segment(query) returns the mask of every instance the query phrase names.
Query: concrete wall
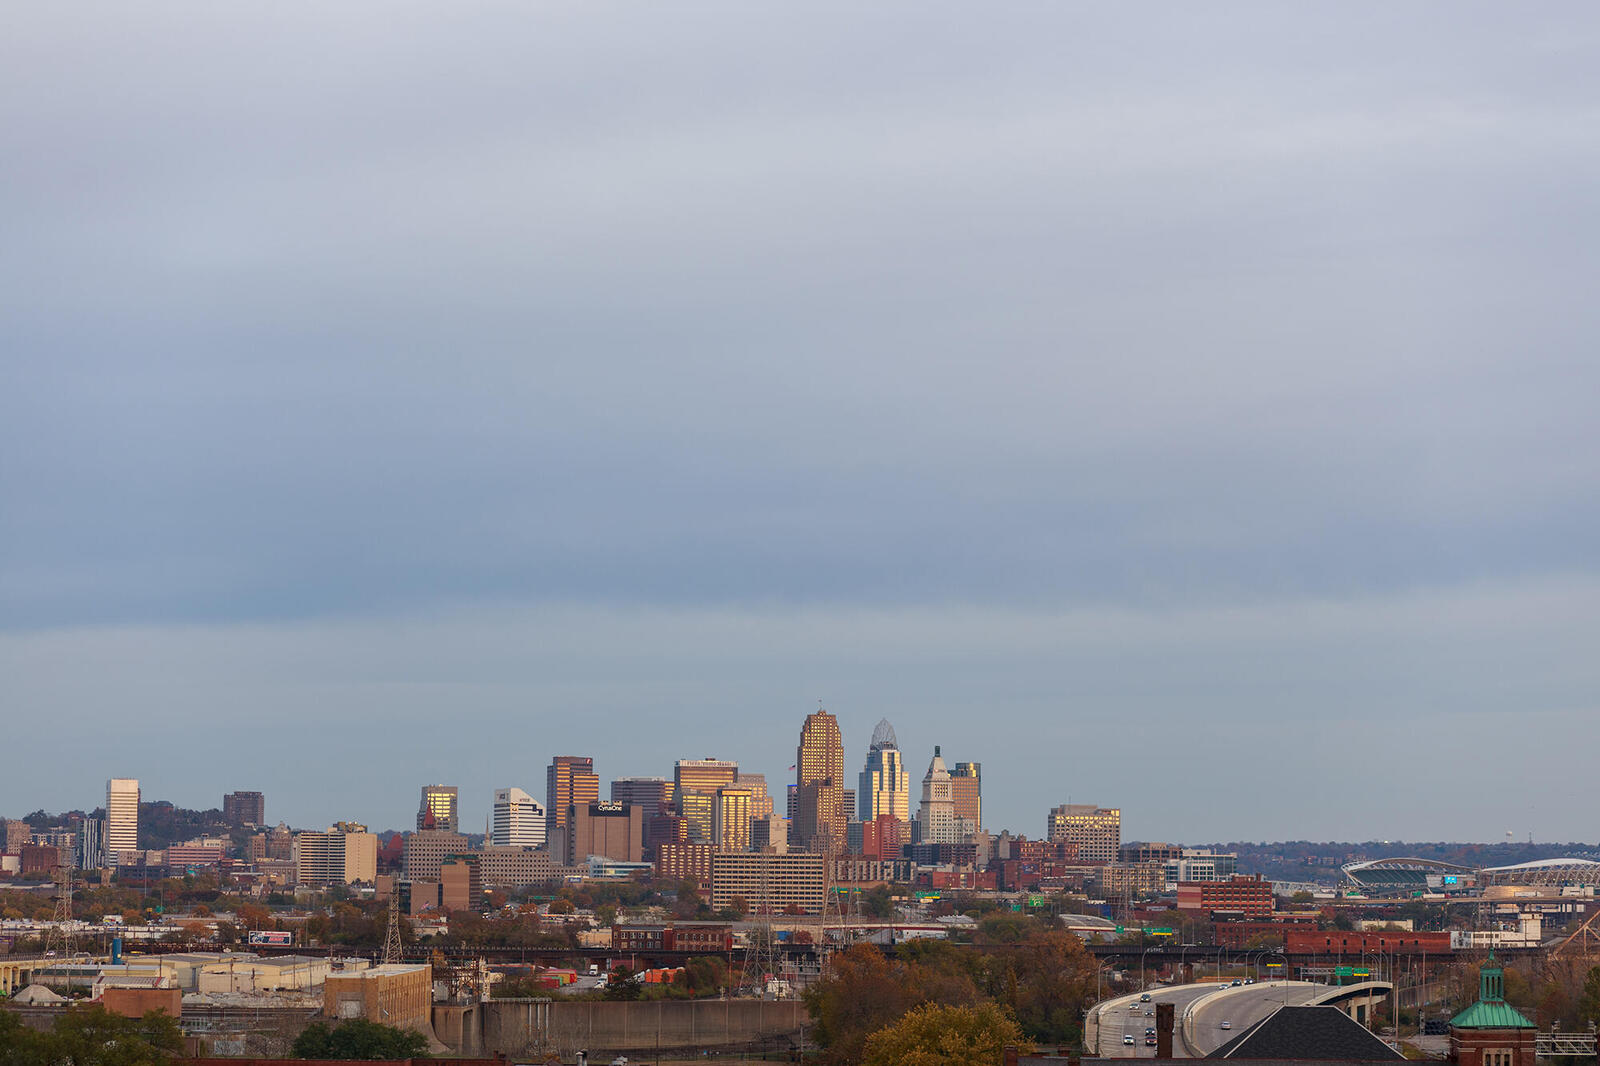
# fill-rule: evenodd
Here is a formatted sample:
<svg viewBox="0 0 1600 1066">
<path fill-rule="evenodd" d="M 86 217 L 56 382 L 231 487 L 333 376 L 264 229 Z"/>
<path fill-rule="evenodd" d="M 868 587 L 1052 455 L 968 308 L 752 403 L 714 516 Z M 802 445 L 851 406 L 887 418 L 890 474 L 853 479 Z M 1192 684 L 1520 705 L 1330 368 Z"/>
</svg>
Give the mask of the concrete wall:
<svg viewBox="0 0 1600 1066">
<path fill-rule="evenodd" d="M 450 1046 L 461 1053 L 520 1053 L 536 1047 L 552 1047 L 567 1061 L 575 1050 L 588 1049 L 591 1061 L 621 1053 L 635 1054 L 659 1048 L 698 1051 L 705 1048 L 766 1045 L 786 1047 L 798 1041 L 810 1018 L 800 1001 L 715 1000 L 634 1002 L 554 1001 L 545 1005 L 535 1000 L 507 999 L 487 1001 L 481 1005 L 482 1048 Z"/>
</svg>

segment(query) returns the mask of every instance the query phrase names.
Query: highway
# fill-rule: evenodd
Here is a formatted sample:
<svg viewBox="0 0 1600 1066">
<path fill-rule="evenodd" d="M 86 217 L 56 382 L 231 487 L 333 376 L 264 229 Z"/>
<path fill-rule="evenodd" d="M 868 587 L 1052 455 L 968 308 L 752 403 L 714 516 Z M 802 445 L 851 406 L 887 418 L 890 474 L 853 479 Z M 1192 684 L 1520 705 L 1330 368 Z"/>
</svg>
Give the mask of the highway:
<svg viewBox="0 0 1600 1066">
<path fill-rule="evenodd" d="M 1206 1055 L 1282 1005 L 1301 1005 L 1333 990 L 1328 985 L 1305 982 L 1276 981 L 1234 986 L 1205 983 L 1150 989 L 1151 1003 L 1139 1003 L 1137 993 L 1105 1001 L 1091 1011 L 1086 1034 L 1099 1045 L 1092 1051 L 1100 1057 L 1154 1058 L 1156 1048 L 1145 1046 L 1145 1030 L 1155 1026 L 1154 1008 L 1157 1002 L 1173 1002 L 1178 1026 L 1174 1038 L 1175 1057 L 1198 1057 Z M 1134 1042 L 1130 1047 L 1124 1038 L 1131 1036 Z M 1226 1020 L 1231 1028 L 1220 1028 Z"/>
</svg>

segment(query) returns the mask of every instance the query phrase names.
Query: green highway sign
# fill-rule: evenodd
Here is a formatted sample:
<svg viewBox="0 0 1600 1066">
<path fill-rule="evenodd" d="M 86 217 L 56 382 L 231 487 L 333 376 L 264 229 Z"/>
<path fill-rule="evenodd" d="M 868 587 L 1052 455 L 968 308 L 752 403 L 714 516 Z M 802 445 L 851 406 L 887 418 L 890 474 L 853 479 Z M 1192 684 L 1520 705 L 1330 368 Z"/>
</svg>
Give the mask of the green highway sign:
<svg viewBox="0 0 1600 1066">
<path fill-rule="evenodd" d="M 1169 927 L 1158 927 L 1145 930 L 1150 934 L 1158 936 L 1170 936 L 1174 935 L 1174 929 Z"/>
</svg>

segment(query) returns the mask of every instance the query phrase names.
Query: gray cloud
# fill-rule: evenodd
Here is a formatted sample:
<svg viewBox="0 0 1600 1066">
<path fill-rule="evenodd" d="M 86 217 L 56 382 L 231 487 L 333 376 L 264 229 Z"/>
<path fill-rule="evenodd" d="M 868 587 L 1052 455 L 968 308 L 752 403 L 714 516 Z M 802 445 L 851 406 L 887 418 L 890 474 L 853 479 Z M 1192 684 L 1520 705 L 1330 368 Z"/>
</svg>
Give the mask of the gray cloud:
<svg viewBox="0 0 1600 1066">
<path fill-rule="evenodd" d="M 0 626 L 14 643 L 105 634 L 83 652 L 100 663 L 120 640 L 259 641 L 282 626 L 365 625 L 388 641 L 387 621 L 586 608 L 656 620 L 756 611 L 778 641 L 783 617 L 963 618 L 980 646 L 991 611 L 1023 647 L 1026 619 L 1060 614 L 1269 611 L 1327 602 L 1367 605 L 1386 632 L 1392 603 L 1570 581 L 1583 593 L 1597 568 L 1596 334 L 1599 25 L 1588 7 L 1421 6 L 1379 11 L 1241 4 L 1198 11 L 1016 7 L 980 15 L 956 6 L 474 9 L 348 4 L 336 10 L 251 12 L 179 5 L 13 15 L 0 39 L 0 292 Z M 744 682 L 707 662 L 695 697 L 721 707 L 742 693 L 790 713 L 867 671 L 872 702 L 899 706 L 883 670 L 842 646 L 795 663 L 747 650 Z M 1306 635 L 1268 660 L 1235 654 L 1226 723 L 1333 710 L 1340 658 Z M 1441 743 L 1455 714 L 1581 714 L 1578 690 L 1535 699 L 1545 674 L 1581 673 L 1585 652 L 1555 640 L 1573 658 L 1515 664 L 1534 673 L 1459 703 L 1404 709 L 1373 679 L 1366 692 L 1421 742 Z M 975 705 L 1002 700 L 1019 735 L 1052 720 L 1077 691 L 1048 646 L 959 692 Z M 559 699 L 620 712 L 658 684 L 654 629 L 620 645 L 595 628 L 607 670 L 572 681 Z M 98 721 L 110 710 L 54 673 L 6 695 L 48 713 Z M 1173 681 L 1143 661 L 1096 684 L 1096 707 L 1155 706 L 1139 686 Z M 478 706 L 486 724 L 517 720 L 521 689 Z M 1442 614 L 1387 639 L 1426 649 Z M 1462 664 L 1422 656 L 1454 699 Z M 266 699 L 242 691 L 229 723 Z"/>
</svg>

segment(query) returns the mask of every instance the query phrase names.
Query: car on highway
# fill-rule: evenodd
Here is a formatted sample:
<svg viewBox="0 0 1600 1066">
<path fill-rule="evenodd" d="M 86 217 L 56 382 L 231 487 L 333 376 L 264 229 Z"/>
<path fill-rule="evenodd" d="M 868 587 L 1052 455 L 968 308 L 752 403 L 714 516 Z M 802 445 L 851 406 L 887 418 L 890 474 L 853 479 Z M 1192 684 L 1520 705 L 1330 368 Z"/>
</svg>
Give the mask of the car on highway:
<svg viewBox="0 0 1600 1066">
<path fill-rule="evenodd" d="M 1223 1020 L 1220 1024 L 1219 1028 L 1223 1030 L 1232 1030 L 1231 1021 L 1227 1020 Z"/>
<path fill-rule="evenodd" d="M 1145 1030 L 1145 1036 L 1155 1036 L 1156 1032 L 1155 1028 L 1151 1027 L 1147 1027 Z"/>
<path fill-rule="evenodd" d="M 1230 987 L 1235 987 L 1240 986 L 1243 982 L 1239 979 L 1235 979 L 1231 982 Z"/>
<path fill-rule="evenodd" d="M 1135 1040 L 1133 1036 L 1126 1033 L 1123 1038 L 1123 1045 L 1131 1046 L 1135 1044 Z"/>
<path fill-rule="evenodd" d="M 1146 1037 L 1145 1042 L 1145 1046 L 1149 1047 L 1153 1047 L 1157 1045 L 1157 1036 L 1151 1035 Z"/>
<path fill-rule="evenodd" d="M 1153 1007 L 1146 1009 L 1145 1014 L 1148 1018 L 1154 1016 L 1154 1011 Z"/>
<path fill-rule="evenodd" d="M 1147 1003 L 1151 1002 L 1151 998 L 1150 994 L 1146 992 L 1141 994 L 1139 998 L 1139 1003 Z"/>
</svg>

